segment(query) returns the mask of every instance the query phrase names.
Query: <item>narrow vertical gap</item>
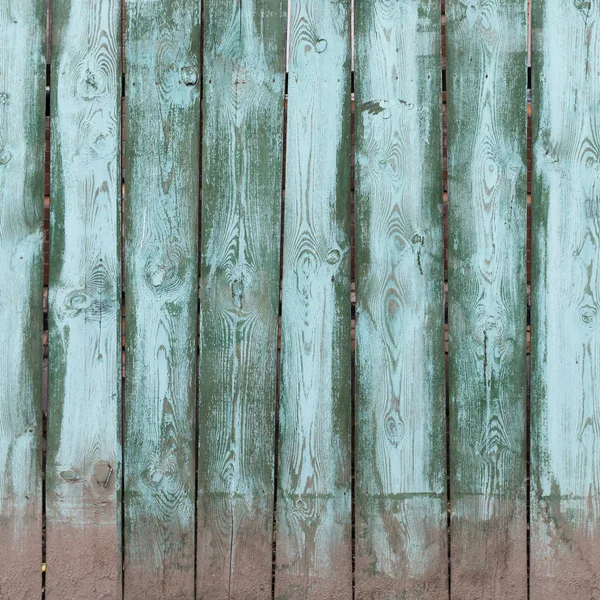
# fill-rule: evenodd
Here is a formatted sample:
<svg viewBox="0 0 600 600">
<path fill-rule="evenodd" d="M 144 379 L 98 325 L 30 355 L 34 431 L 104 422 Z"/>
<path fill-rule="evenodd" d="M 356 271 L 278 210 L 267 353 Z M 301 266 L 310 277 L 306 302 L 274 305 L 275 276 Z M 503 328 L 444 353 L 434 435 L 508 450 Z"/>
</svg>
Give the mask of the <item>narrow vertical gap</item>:
<svg viewBox="0 0 600 600">
<path fill-rule="evenodd" d="M 351 447 L 351 538 L 352 577 L 352 599 L 354 600 L 356 592 L 356 460 L 356 348 L 355 344 L 356 334 L 356 267 L 355 234 L 356 227 L 355 218 L 355 204 L 356 200 L 355 185 L 355 138 L 356 122 L 355 87 L 355 55 L 354 48 L 355 32 L 354 28 L 355 22 L 355 1 L 351 0 L 350 13 L 350 46 L 351 62 L 350 85 L 350 106 L 351 110 L 350 119 L 350 138 L 351 142 L 350 155 L 350 249 L 350 276 L 351 288 L 350 292 L 351 310 L 351 347 L 350 351 L 351 361 L 350 403 L 351 427 L 350 435 Z"/>
<path fill-rule="evenodd" d="M 446 392 L 445 396 L 446 400 L 446 472 L 447 473 L 446 482 L 447 513 L 446 517 L 447 535 L 447 561 L 448 569 L 447 573 L 448 585 L 448 598 L 451 599 L 452 595 L 452 572 L 451 521 L 451 496 L 450 473 L 450 434 L 449 419 L 450 415 L 449 390 L 449 365 L 448 354 L 446 351 L 445 362 L 446 375 L 445 379 L 446 383 Z"/>
<path fill-rule="evenodd" d="M 526 326 L 527 330 L 526 351 L 526 427 L 525 431 L 526 441 L 526 540 L 527 562 L 527 598 L 530 599 L 531 542 L 531 419 L 530 415 L 531 401 L 531 368 L 530 349 L 531 327 L 530 311 L 531 303 L 531 239 L 532 229 L 531 225 L 532 203 L 531 189 L 532 169 L 532 38 L 531 19 L 532 1 L 528 0 L 527 11 L 527 116 L 526 150 L 527 194 L 526 255 L 527 314 Z"/>
<path fill-rule="evenodd" d="M 46 594 L 46 486 L 47 455 L 46 453 L 48 424 L 48 299 L 50 236 L 49 226 L 50 220 L 50 106 L 52 39 L 52 0 L 46 0 L 46 66 L 45 99 L 44 195 L 43 202 L 43 295 L 42 370 L 41 416 L 42 420 L 41 461 L 41 508 L 42 512 L 41 533 L 41 570 L 42 578 L 41 599 L 45 600 Z"/>
<path fill-rule="evenodd" d="M 48 380 L 47 358 L 47 336 L 45 331 L 44 339 L 46 343 L 44 343 L 44 353 L 42 377 L 42 448 L 42 464 L 41 462 L 42 474 L 41 486 L 42 490 L 42 537 L 41 541 L 42 547 L 42 563 L 41 567 L 42 575 L 42 585 L 41 594 L 42 600 L 46 597 L 45 591 L 46 585 L 46 513 L 45 509 L 46 499 L 46 446 L 45 441 L 47 438 L 47 403 L 43 400 L 47 400 Z"/>
<path fill-rule="evenodd" d="M 355 238 L 354 234 L 355 228 L 355 216 L 354 167 L 352 167 L 351 214 L 351 289 L 351 402 L 350 408 L 351 412 L 351 538 L 352 560 L 352 595 L 354 599 L 355 593 L 356 541 L 356 495 L 355 491 L 356 479 L 356 366 L 356 295 L 355 272 Z M 355 109 L 354 94 L 352 94 L 351 138 L 354 142 L 355 120 Z M 351 150 L 352 160 L 354 165 L 355 148 L 352 142 Z"/>
<path fill-rule="evenodd" d="M 445 351 L 444 356 L 445 378 L 445 432 L 446 462 L 445 466 L 446 476 L 446 491 L 447 563 L 448 599 L 452 596 L 451 589 L 452 583 L 451 508 L 450 449 L 450 405 L 449 382 L 449 341 L 448 276 L 448 206 L 447 163 L 447 121 L 446 72 L 446 25 L 445 0 L 441 0 L 441 61 L 442 71 L 441 75 L 442 89 L 442 182 L 443 204 L 443 251 L 444 273 L 444 343 Z"/>
<path fill-rule="evenodd" d="M 200 8 L 199 55 L 200 86 L 199 131 L 198 197 L 198 221 L 197 244 L 197 271 L 196 275 L 197 287 L 196 343 L 195 388 L 194 427 L 194 490 L 194 598 L 197 598 L 198 546 L 198 513 L 199 491 L 198 485 L 199 471 L 199 393 L 200 379 L 199 370 L 200 364 L 199 357 L 200 335 L 200 284 L 202 249 L 202 190 L 203 172 L 202 168 L 203 152 L 203 133 L 204 121 L 203 117 L 204 85 L 204 46 L 205 24 L 205 3 L 201 1 Z"/>
<path fill-rule="evenodd" d="M 272 563 L 271 596 L 272 600 L 275 598 L 276 571 L 277 521 L 278 479 L 279 453 L 279 435 L 280 427 L 279 422 L 281 358 L 281 346 L 282 296 L 284 237 L 285 197 L 286 175 L 287 141 L 287 116 L 289 80 L 289 29 L 291 0 L 287 1 L 287 6 L 286 48 L 283 116 L 282 178 L 281 183 L 280 241 L 279 272 L 279 288 L 278 321 L 276 364 L 275 407 L 274 417 L 275 421 L 274 444 L 273 454 L 274 458 L 274 473 L 273 480 L 274 484 L 272 530 Z"/>
<path fill-rule="evenodd" d="M 126 4 L 125 0 L 121 0 L 121 19 L 120 23 L 121 53 L 121 126 L 120 130 L 121 136 L 120 152 L 121 186 L 121 205 L 120 209 L 121 237 L 120 251 L 121 257 L 121 368 L 121 436 L 120 513 L 121 559 L 121 598 L 125 598 L 125 561 L 126 557 L 125 548 L 125 454 L 125 415 L 126 408 L 125 404 L 126 394 L 126 328 L 125 249 L 125 205 L 126 201 L 125 176 L 125 159 L 124 155 L 126 138 L 125 123 L 126 98 L 125 91 L 126 58 L 125 53 L 125 30 Z"/>
<path fill-rule="evenodd" d="M 530 557 L 530 533 L 531 511 L 530 499 L 531 481 L 531 475 L 530 452 L 531 447 L 530 428 L 530 399 L 531 387 L 530 383 L 531 367 L 530 355 L 528 350 L 526 360 L 526 524 L 527 564 L 527 597 L 529 600 L 530 594 L 530 568 L 531 564 Z"/>
</svg>

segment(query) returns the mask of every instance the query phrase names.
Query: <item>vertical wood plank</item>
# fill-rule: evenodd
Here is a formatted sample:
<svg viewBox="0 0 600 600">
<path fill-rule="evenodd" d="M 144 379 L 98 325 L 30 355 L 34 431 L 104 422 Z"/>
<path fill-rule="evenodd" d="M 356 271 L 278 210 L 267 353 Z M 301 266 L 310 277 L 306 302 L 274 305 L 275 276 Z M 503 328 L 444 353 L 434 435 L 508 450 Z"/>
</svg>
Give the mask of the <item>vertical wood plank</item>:
<svg viewBox="0 0 600 600">
<path fill-rule="evenodd" d="M 600 93 L 600 5 L 596 2 L 556 0 L 539 0 L 533 4 L 533 86 L 532 265 L 532 385 L 531 389 L 532 457 L 531 502 L 531 600 L 589 599 L 597 596 L 600 585 L 600 393 L 598 367 L 600 359 L 600 332 L 598 328 L 600 305 L 600 213 L 598 194 L 600 183 L 599 161 Z"/>
<path fill-rule="evenodd" d="M 41 597 L 42 524 L 41 453 L 42 425 L 41 400 L 42 366 L 43 233 L 42 229 L 43 207 L 45 96 L 45 6 L 44 0 L 4 0 L 0 5 L 0 403 L 0 599 L 20 600 Z"/>
<path fill-rule="evenodd" d="M 446 3 L 447 17 L 448 185 L 449 197 L 449 319 L 450 466 L 452 594 L 456 598 L 503 599 L 527 598 L 525 409 L 526 371 L 526 142 L 527 6 L 525 0 L 494 0 L 471 2 L 450 0 Z"/>
<path fill-rule="evenodd" d="M 120 483 L 121 479 L 121 326 L 120 196 L 121 192 L 120 148 L 121 78 L 120 0 L 65 0 L 53 2 L 52 40 L 53 44 L 51 112 L 51 243 L 49 293 L 49 406 L 47 472 L 47 555 L 46 596 L 48 600 L 91 598 L 116 599 L 121 597 Z"/>
<path fill-rule="evenodd" d="M 350 295 L 349 274 L 350 252 L 349 228 L 350 198 L 349 159 L 350 145 L 350 2 L 333 0 L 292 0 L 290 10 L 288 111 L 282 314 L 282 349 L 275 594 L 278 599 L 349 599 L 352 593 L 350 449 Z"/>
<path fill-rule="evenodd" d="M 204 34 L 204 66 L 203 195 L 200 320 L 198 526 L 197 597 L 215 600 L 234 598 L 271 599 L 275 424 L 281 196 L 283 157 L 283 108 L 285 80 L 285 1 L 278 0 L 216 0 L 206 4 Z"/>
<path fill-rule="evenodd" d="M 200 3 L 196 0 L 156 2 L 149 0 L 126 0 L 125 49 L 126 53 L 125 250 L 126 335 L 124 529 L 124 597 L 169 600 L 194 598 L 195 557 L 196 355 L 198 283 L 197 279 L 200 124 Z"/>
<path fill-rule="evenodd" d="M 445 387 L 442 202 L 441 61 L 441 5 L 435 0 L 419 4 L 411 0 L 379 0 L 356 3 L 355 26 L 356 154 L 356 488 L 356 599 L 448 598 L 445 457 Z"/>
</svg>

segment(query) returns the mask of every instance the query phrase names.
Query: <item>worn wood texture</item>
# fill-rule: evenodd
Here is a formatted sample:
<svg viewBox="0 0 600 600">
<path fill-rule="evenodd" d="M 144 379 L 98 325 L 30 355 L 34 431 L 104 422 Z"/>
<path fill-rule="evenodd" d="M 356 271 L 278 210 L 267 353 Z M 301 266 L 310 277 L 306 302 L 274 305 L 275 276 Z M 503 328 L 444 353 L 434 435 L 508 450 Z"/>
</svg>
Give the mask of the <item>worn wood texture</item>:
<svg viewBox="0 0 600 600">
<path fill-rule="evenodd" d="M 445 458 L 445 394 L 442 209 L 441 54 L 440 2 L 436 0 L 419 4 L 411 0 L 380 0 L 356 3 L 355 26 L 356 154 L 356 500 L 356 599 L 448 598 Z"/>
<path fill-rule="evenodd" d="M 194 598 L 195 556 L 196 354 L 198 286 L 198 227 L 200 123 L 200 4 L 196 0 L 157 2 L 150 0 L 126 0 L 125 49 L 126 53 L 125 236 L 126 351 L 124 473 L 124 597 L 169 600 Z"/>
<path fill-rule="evenodd" d="M 0 403 L 0 600 L 27 600 L 41 597 L 42 528 L 41 451 L 42 427 L 41 400 L 42 370 L 43 228 L 42 224 L 44 160 L 45 60 L 45 3 L 41 0 L 4 0 L 0 5 Z"/>
<path fill-rule="evenodd" d="M 216 0 L 206 4 L 204 28 L 203 191 L 200 317 L 198 524 L 197 597 L 209 600 L 271 599 L 275 424 L 281 196 L 283 160 L 283 109 L 285 78 L 285 1 L 279 0 Z"/>
<path fill-rule="evenodd" d="M 350 333 L 349 236 L 350 190 L 349 163 L 350 141 L 350 2 L 293 0 L 290 6 L 288 116 L 284 230 L 279 460 L 277 515 L 275 596 L 280 599 L 350 599 L 352 591 L 350 453 Z"/>
<path fill-rule="evenodd" d="M 600 586 L 600 394 L 598 365 L 600 358 L 600 272 L 599 143 L 600 111 L 600 6 L 597 2 L 542 0 L 533 4 L 533 125 L 532 338 L 532 372 L 531 405 L 532 439 L 531 520 L 531 600 L 588 599 L 598 597 Z"/>
<path fill-rule="evenodd" d="M 449 237 L 449 333 L 450 469 L 452 596 L 463 599 L 517 600 L 527 598 L 527 562 L 525 405 L 526 389 L 526 146 L 527 4 L 525 0 L 490 0 L 483 2 L 446 1 L 447 55 Z"/>
<path fill-rule="evenodd" d="M 121 479 L 121 344 L 120 176 L 121 78 L 120 0 L 57 0 L 53 2 L 52 40 L 53 44 L 51 111 L 51 242 L 49 296 L 49 406 L 47 472 L 47 552 L 46 599 L 67 600 L 87 598 L 118 599 L 121 595 L 120 483 Z"/>
</svg>

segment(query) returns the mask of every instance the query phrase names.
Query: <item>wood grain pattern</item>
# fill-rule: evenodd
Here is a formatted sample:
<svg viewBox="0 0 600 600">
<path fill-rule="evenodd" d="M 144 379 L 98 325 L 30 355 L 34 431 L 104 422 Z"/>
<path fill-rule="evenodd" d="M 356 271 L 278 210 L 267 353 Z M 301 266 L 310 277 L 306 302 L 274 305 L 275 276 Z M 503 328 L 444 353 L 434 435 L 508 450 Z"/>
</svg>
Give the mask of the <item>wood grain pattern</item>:
<svg viewBox="0 0 600 600">
<path fill-rule="evenodd" d="M 599 304 L 600 294 L 600 212 L 598 203 L 600 147 L 599 143 L 600 119 L 600 5 L 596 2 L 557 0 L 541 0 L 533 4 L 533 90 L 534 94 L 532 202 L 532 385 L 531 389 L 532 457 L 531 504 L 531 600 L 588 600 L 599 596 L 600 584 L 600 393 L 598 367 L 600 356 Z"/>
<path fill-rule="evenodd" d="M 51 244 L 49 294 L 49 407 L 47 470 L 47 552 L 46 599 L 51 600 L 78 600 L 85 598 L 117 599 L 121 597 L 120 483 L 121 479 L 121 352 L 120 167 L 121 56 L 120 35 L 121 5 L 119 0 L 65 0 L 53 2 L 52 40 L 53 46 L 51 112 Z"/>
<path fill-rule="evenodd" d="M 350 451 L 350 340 L 349 228 L 350 196 L 349 158 L 350 146 L 350 2 L 301 0 L 292 0 L 290 10 L 286 188 L 284 227 L 279 460 L 277 516 L 275 597 L 282 599 L 350 599 L 352 591 Z"/>
<path fill-rule="evenodd" d="M 124 491 L 125 547 L 124 595 L 125 599 L 169 600 L 194 598 L 195 556 L 195 473 L 196 351 L 198 284 L 198 223 L 200 127 L 200 2 L 171 0 L 159 3 L 149 0 L 126 0 L 125 48 L 126 52 L 125 236 L 126 352 L 124 459 Z"/>
<path fill-rule="evenodd" d="M 197 598 L 210 599 L 271 599 L 275 426 L 281 196 L 283 160 L 283 109 L 285 78 L 285 45 L 286 3 L 282 0 L 215 0 L 205 6 L 202 256 L 201 269 L 199 400 L 198 545 Z"/>
<path fill-rule="evenodd" d="M 448 598 L 445 457 L 445 396 L 442 204 L 441 57 L 440 1 L 417 3 L 410 0 L 378 0 L 356 3 L 355 26 L 356 156 L 356 353 L 356 549 L 355 598 L 359 599 Z"/>
<path fill-rule="evenodd" d="M 527 593 L 525 408 L 526 380 L 526 252 L 526 142 L 527 4 L 525 0 L 447 1 L 447 58 L 449 237 L 449 321 L 450 467 L 452 596 L 463 599 L 526 599 Z"/>
<path fill-rule="evenodd" d="M 0 600 L 27 600 L 41 597 L 42 528 L 41 461 L 42 420 L 41 407 L 42 364 L 43 235 L 42 226 L 44 160 L 45 58 L 45 3 L 40 0 L 4 0 L 0 5 L 0 403 Z"/>
</svg>

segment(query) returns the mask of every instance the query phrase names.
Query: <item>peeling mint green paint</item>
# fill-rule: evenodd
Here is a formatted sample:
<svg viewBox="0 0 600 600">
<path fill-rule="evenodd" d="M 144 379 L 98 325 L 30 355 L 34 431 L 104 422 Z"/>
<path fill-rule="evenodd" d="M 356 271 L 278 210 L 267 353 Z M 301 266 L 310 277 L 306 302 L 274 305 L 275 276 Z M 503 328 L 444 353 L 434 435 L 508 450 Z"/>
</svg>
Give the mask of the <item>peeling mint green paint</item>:
<svg viewBox="0 0 600 600">
<path fill-rule="evenodd" d="M 526 421 L 526 156 L 527 0 L 489 0 L 485 2 L 446 1 L 447 53 L 448 177 L 449 212 L 448 229 L 450 453 L 452 597 L 488 600 L 527 599 L 526 483 L 525 425 Z"/>
<path fill-rule="evenodd" d="M 276 387 L 283 148 L 283 109 L 285 86 L 286 1 L 282 0 L 215 0 L 206 3 L 204 27 L 204 71 L 203 192 L 200 313 L 198 523 L 197 597 L 225 600 L 232 598 L 271 599 Z"/>
<path fill-rule="evenodd" d="M 290 4 L 289 47 L 289 79 L 283 269 L 279 463 L 275 594 L 277 598 L 350 598 L 352 593 L 350 459 L 350 250 L 349 227 L 350 205 L 350 2 L 294 0 Z M 329 493 L 331 498 L 314 496 Z"/>
<path fill-rule="evenodd" d="M 45 3 L 39 0 L 3 0 L 0 6 L 0 538 L 0 597 L 14 599 L 41 597 L 42 586 L 40 565 L 42 557 L 41 452 L 41 424 L 43 257 L 42 246 L 45 80 Z"/>
<path fill-rule="evenodd" d="M 444 339 L 442 205 L 441 58 L 440 2 L 417 3 L 412 0 L 380 0 L 357 3 L 355 19 L 356 161 L 356 353 L 356 598 L 372 598 L 373 589 L 379 590 L 377 598 L 415 598 L 426 592 L 430 598 L 447 598 Z"/>
<path fill-rule="evenodd" d="M 121 477 L 121 305 L 120 215 L 121 207 L 120 133 L 121 125 L 121 9 L 119 0 L 58 0 L 53 2 L 52 26 L 51 167 L 51 244 L 49 297 L 49 411 L 47 469 L 47 558 L 46 599 L 53 600 L 96 597 L 111 600 L 121 597 L 120 485 Z M 60 476 L 64 472 L 76 473 L 78 479 Z"/>
<path fill-rule="evenodd" d="M 197 281 L 200 124 L 199 58 L 200 54 L 200 3 L 194 0 L 171 0 L 159 3 L 152 0 L 126 0 L 125 49 L 126 53 L 125 244 L 126 346 L 125 410 L 124 599 L 139 598 L 141 588 L 147 600 L 193 598 L 195 553 L 195 451 L 196 357 L 198 285 Z"/>
<path fill-rule="evenodd" d="M 600 332 L 598 325 L 600 306 L 600 235 L 598 193 L 600 181 L 598 140 L 600 95 L 600 5 L 595 2 L 540 0 L 533 6 L 533 86 L 532 277 L 532 373 L 531 396 L 532 450 L 531 526 L 531 600 L 590 598 L 597 594 L 600 571 L 600 457 L 598 453 L 600 413 Z"/>
</svg>

